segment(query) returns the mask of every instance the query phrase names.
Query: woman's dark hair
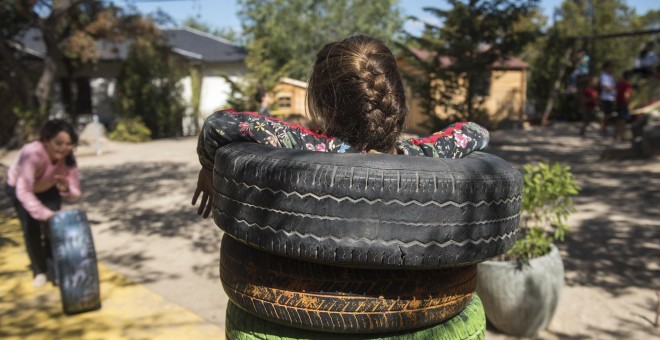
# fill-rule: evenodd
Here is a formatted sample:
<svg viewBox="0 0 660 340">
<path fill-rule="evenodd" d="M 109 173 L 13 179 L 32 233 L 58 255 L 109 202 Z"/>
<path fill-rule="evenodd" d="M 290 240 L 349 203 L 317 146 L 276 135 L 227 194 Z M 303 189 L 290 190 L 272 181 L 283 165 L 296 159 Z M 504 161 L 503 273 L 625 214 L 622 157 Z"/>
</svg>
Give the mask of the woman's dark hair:
<svg viewBox="0 0 660 340">
<path fill-rule="evenodd" d="M 325 45 L 317 55 L 308 86 L 308 107 L 314 124 L 326 135 L 339 138 L 361 151 L 375 150 L 388 154 L 395 148 L 398 137 L 403 130 L 407 109 L 403 84 L 395 58 L 390 50 L 382 41 L 368 36 L 359 35 Z"/>
<path fill-rule="evenodd" d="M 66 132 L 70 137 L 73 145 L 76 146 L 78 142 L 78 135 L 70 124 L 63 120 L 59 119 L 53 119 L 48 121 L 44 124 L 40 130 L 40 136 L 39 140 L 42 142 L 47 142 L 51 140 L 61 132 Z M 74 155 L 72 151 L 65 159 L 65 164 L 70 167 L 76 165 L 76 160 Z"/>
</svg>

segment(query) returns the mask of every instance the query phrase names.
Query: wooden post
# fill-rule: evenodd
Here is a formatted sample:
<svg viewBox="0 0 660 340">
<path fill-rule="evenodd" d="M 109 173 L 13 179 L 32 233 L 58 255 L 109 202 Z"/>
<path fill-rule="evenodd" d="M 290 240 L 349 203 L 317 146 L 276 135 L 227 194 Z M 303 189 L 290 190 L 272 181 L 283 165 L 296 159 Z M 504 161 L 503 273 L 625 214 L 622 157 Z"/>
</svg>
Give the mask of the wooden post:
<svg viewBox="0 0 660 340">
<path fill-rule="evenodd" d="M 660 291 L 656 291 L 656 294 L 658 298 L 658 300 L 656 308 L 656 312 L 655 325 L 654 325 L 657 329 L 660 325 Z"/>
</svg>

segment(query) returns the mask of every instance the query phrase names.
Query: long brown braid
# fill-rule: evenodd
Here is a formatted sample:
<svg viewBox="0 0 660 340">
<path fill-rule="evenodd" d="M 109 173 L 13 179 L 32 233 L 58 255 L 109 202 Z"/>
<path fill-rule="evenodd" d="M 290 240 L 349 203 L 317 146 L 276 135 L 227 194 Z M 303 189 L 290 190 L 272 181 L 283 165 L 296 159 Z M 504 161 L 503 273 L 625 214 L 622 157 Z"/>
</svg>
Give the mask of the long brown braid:
<svg viewBox="0 0 660 340">
<path fill-rule="evenodd" d="M 325 45 L 318 54 L 310 79 L 308 90 L 308 107 L 314 123 L 324 134 L 341 139 L 359 150 L 365 151 L 374 150 L 388 154 L 394 150 L 398 136 L 402 132 L 407 110 L 403 85 L 394 55 L 382 41 L 368 36 L 359 35 Z"/>
</svg>

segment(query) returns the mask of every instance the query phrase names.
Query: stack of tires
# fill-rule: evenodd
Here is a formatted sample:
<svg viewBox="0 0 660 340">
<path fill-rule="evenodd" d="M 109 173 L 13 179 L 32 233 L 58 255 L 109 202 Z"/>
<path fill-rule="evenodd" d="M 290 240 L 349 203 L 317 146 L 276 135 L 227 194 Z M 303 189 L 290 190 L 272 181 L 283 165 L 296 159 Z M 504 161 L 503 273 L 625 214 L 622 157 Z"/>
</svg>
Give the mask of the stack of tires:
<svg viewBox="0 0 660 340">
<path fill-rule="evenodd" d="M 221 247 L 220 277 L 230 301 L 227 311 L 226 330 L 228 339 L 366 339 L 479 339 L 485 336 L 485 316 L 481 302 L 475 292 L 477 263 L 506 252 L 515 241 L 520 211 L 522 182 L 520 173 L 503 160 L 488 154 L 476 152 L 461 160 L 387 155 L 333 154 L 276 148 L 250 143 L 233 143 L 218 150 L 215 160 L 214 181 L 214 221 L 225 233 Z"/>
</svg>

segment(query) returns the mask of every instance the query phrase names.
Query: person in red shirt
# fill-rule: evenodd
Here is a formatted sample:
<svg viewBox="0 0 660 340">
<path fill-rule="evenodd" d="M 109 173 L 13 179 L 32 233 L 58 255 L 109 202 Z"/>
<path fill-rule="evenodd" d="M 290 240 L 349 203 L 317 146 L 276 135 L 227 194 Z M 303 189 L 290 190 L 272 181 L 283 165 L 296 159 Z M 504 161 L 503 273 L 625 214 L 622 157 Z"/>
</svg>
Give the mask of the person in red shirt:
<svg viewBox="0 0 660 340">
<path fill-rule="evenodd" d="M 615 129 L 615 140 L 623 141 L 624 139 L 625 124 L 630 118 L 629 105 L 632 92 L 632 87 L 629 81 L 632 77 L 632 73 L 628 71 L 623 73 L 623 79 L 617 83 L 617 94 L 616 98 L 617 110 L 617 117 Z"/>
<path fill-rule="evenodd" d="M 599 94 L 597 88 L 599 81 L 599 77 L 594 77 L 590 79 L 588 86 L 587 86 L 582 93 L 582 98 L 583 120 L 584 122 L 580 131 L 580 135 L 583 136 L 585 135 L 586 129 L 591 122 L 598 120 L 596 112 L 599 108 Z M 601 130 L 604 130 L 604 125 L 601 120 Z"/>
</svg>

